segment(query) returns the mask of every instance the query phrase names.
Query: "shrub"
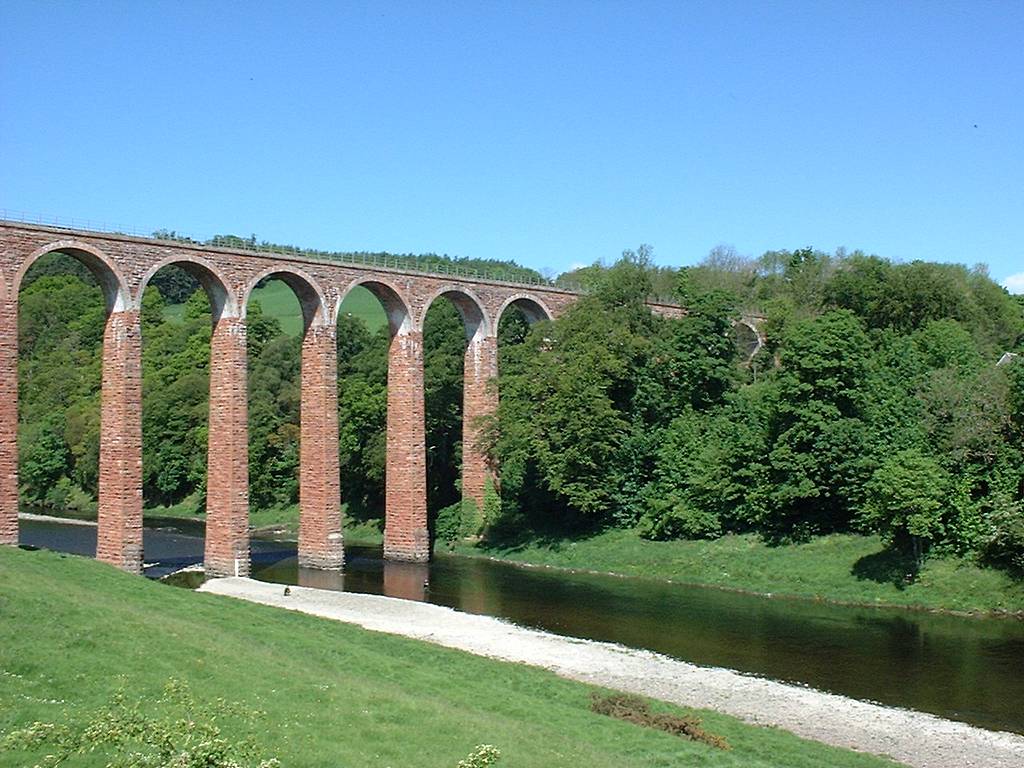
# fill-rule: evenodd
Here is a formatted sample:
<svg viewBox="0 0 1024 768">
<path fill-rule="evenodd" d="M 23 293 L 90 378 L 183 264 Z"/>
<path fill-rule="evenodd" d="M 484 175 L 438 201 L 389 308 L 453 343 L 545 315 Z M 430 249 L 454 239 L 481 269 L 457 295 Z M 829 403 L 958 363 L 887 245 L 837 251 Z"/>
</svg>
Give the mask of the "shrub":
<svg viewBox="0 0 1024 768">
<path fill-rule="evenodd" d="M 1024 503 L 1001 503 L 990 517 L 991 529 L 983 550 L 985 561 L 1007 569 L 1020 577 L 1024 577 Z"/>
<path fill-rule="evenodd" d="M 919 563 L 928 545 L 940 539 L 944 531 L 943 517 L 950 485 L 949 476 L 935 460 L 914 448 L 896 453 L 885 460 L 872 476 L 867 486 L 865 502 L 860 512 L 860 522 L 869 530 L 879 530 L 887 543 L 899 549 L 911 550 Z"/>
<path fill-rule="evenodd" d="M 66 477 L 62 475 L 56 483 L 47 490 L 45 497 L 45 503 L 48 507 L 60 511 L 67 511 L 78 517 L 86 517 L 95 516 L 97 510 L 96 502 L 83 490 Z"/>
<path fill-rule="evenodd" d="M 483 744 L 476 747 L 467 757 L 458 763 L 457 768 L 486 768 L 496 763 L 500 757 L 500 753 L 498 749 L 491 745 Z"/>
<path fill-rule="evenodd" d="M 108 705 L 96 712 L 88 723 L 66 725 L 38 722 L 0 737 L 0 750 L 22 749 L 32 751 L 46 748 L 46 754 L 36 768 L 60 765 L 74 756 L 97 752 L 116 756 L 109 765 L 119 768 L 151 768 L 155 766 L 173 766 L 179 768 L 279 768 L 277 759 L 262 759 L 251 740 L 230 741 L 223 737 L 219 723 L 226 717 L 234 717 L 251 724 L 261 713 L 218 699 L 211 703 L 198 702 L 185 683 L 171 678 L 165 686 L 163 694 L 155 703 L 160 714 L 152 715 L 142 711 L 142 700 L 130 704 L 123 690 L 118 690 Z"/>
<path fill-rule="evenodd" d="M 461 500 L 438 511 L 435 523 L 435 540 L 450 545 L 468 536 L 475 534 L 477 529 L 479 516 L 474 502 L 470 500 Z"/>
<path fill-rule="evenodd" d="M 653 540 L 717 538 L 722 532 L 721 523 L 716 512 L 701 509 L 685 501 L 652 499 L 648 508 L 639 521 L 638 530 L 640 537 Z"/>
</svg>

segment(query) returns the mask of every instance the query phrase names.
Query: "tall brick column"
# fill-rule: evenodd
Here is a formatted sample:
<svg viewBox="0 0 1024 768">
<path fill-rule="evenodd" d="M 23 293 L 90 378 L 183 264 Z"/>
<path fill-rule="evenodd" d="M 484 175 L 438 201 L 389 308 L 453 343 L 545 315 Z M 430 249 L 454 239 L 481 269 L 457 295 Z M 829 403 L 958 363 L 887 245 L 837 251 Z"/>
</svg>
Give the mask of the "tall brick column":
<svg viewBox="0 0 1024 768">
<path fill-rule="evenodd" d="M 422 331 L 401 329 L 392 338 L 389 351 L 388 387 L 385 532 L 384 537 L 384 555 L 387 559 L 420 562 L 429 560 L 430 550 L 427 526 L 423 359 Z"/>
<path fill-rule="evenodd" d="M 303 341 L 301 371 L 300 496 L 300 518 L 298 560 L 300 567 L 337 570 L 343 566 L 343 545 L 341 523 L 338 441 L 337 366 L 337 340 L 335 327 L 309 327 Z"/>
<path fill-rule="evenodd" d="M 142 524 L 141 335 L 138 310 L 110 312 L 106 322 L 103 345 L 97 546 L 96 558 L 131 572 L 141 572 L 143 549 Z"/>
<path fill-rule="evenodd" d="M 18 513 L 17 440 L 18 412 L 17 399 L 18 390 L 17 379 L 17 303 L 0 294 L 0 544 L 16 545 L 18 541 Z"/>
<path fill-rule="evenodd" d="M 498 372 L 497 340 L 495 336 L 474 335 L 467 345 L 464 361 L 464 393 L 462 459 L 462 499 L 475 503 L 479 517 L 478 524 L 483 522 L 482 517 L 485 490 L 488 479 L 493 480 L 493 468 L 488 464 L 480 439 L 480 419 L 496 411 L 498 403 L 497 376 Z"/>
<path fill-rule="evenodd" d="M 250 555 L 248 525 L 248 460 L 246 331 L 243 319 L 223 316 L 216 322 L 211 339 L 207 497 L 206 505 L 205 569 L 208 576 L 250 575 Z"/>
</svg>

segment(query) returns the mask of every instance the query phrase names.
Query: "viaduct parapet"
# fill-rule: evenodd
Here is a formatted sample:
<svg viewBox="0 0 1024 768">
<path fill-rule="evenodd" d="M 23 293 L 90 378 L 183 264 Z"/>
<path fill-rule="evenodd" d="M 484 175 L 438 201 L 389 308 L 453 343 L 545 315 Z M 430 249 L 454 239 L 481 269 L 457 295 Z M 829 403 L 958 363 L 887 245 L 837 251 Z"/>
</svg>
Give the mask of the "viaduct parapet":
<svg viewBox="0 0 1024 768">
<path fill-rule="evenodd" d="M 19 289 L 27 269 L 40 257 L 56 251 L 75 257 L 93 271 L 104 293 L 107 309 L 103 348 L 97 558 L 137 573 L 142 567 L 142 427 L 140 308 L 144 289 L 159 269 L 172 264 L 195 276 L 209 297 L 213 318 L 210 358 L 209 427 L 205 564 L 208 575 L 249 575 L 246 307 L 251 292 L 264 278 L 280 278 L 296 293 L 304 318 L 301 367 L 299 564 L 308 567 L 337 570 L 344 563 L 338 457 L 337 364 L 336 322 L 340 303 L 355 286 L 364 286 L 376 296 L 386 312 L 391 338 L 388 363 L 384 553 L 388 559 L 421 562 L 431 555 L 427 529 L 422 322 L 433 301 L 444 295 L 461 314 L 466 334 L 464 382 L 462 494 L 481 508 L 490 472 L 476 425 L 497 407 L 497 329 L 504 310 L 515 304 L 530 322 L 558 317 L 580 295 L 557 287 L 433 274 L 298 255 L 274 254 L 164 240 L 0 221 L 0 544 L 18 543 L 17 374 L 17 308 Z M 685 311 L 673 305 L 651 304 L 653 312 L 677 317 Z"/>
</svg>

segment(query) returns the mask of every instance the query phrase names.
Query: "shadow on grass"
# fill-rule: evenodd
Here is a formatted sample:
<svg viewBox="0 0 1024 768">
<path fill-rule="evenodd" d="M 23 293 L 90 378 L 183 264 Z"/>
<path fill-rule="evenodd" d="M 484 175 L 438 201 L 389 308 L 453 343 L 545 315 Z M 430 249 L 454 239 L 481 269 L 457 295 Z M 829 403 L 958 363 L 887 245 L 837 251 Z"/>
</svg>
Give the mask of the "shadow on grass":
<svg viewBox="0 0 1024 768">
<path fill-rule="evenodd" d="M 522 516 L 510 517 L 500 519 L 487 532 L 486 537 L 475 546 L 480 550 L 486 552 L 516 553 L 532 548 L 540 548 L 559 553 L 567 546 L 598 535 L 607 530 L 607 525 L 543 525 Z"/>
<path fill-rule="evenodd" d="M 901 591 L 916 581 L 919 571 L 919 564 L 913 555 L 893 549 L 888 548 L 875 553 L 861 557 L 854 563 L 851 572 L 857 579 L 871 581 L 882 584 L 891 584 Z"/>
</svg>

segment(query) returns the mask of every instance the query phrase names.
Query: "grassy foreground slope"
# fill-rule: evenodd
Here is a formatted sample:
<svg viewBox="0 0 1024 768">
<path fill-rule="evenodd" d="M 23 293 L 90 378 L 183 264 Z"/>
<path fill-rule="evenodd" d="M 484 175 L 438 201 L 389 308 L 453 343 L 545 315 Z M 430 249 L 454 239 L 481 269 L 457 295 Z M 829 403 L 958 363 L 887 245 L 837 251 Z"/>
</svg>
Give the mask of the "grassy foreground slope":
<svg viewBox="0 0 1024 768">
<path fill-rule="evenodd" d="M 727 535 L 715 540 L 679 540 L 660 542 L 643 540 L 634 530 L 613 529 L 585 539 L 537 540 L 514 544 L 458 545 L 457 552 L 533 564 L 641 576 L 767 594 L 783 595 L 848 603 L 984 613 L 1024 613 L 1024 583 L 998 570 L 979 567 L 970 562 L 951 557 L 926 561 L 920 572 L 912 575 L 913 565 L 885 550 L 879 537 L 840 534 L 818 537 L 807 543 L 770 546 L 755 535 Z"/>
<path fill-rule="evenodd" d="M 643 766 L 892 766 L 886 761 L 801 740 L 783 731 L 750 727 L 716 713 L 703 713 L 705 728 L 727 738 L 734 750 L 727 752 L 591 713 L 588 709 L 590 688 L 536 669 L 489 660 L 419 642 L 369 632 L 343 624 L 148 582 L 83 558 L 0 547 L 0 733 L 34 721 L 83 720 L 123 682 L 133 699 L 155 696 L 172 675 L 189 683 L 198 697 L 241 701 L 267 712 L 256 740 L 285 766 L 453 766 L 478 743 L 492 743 L 502 751 L 501 767 L 585 765 L 589 768 Z M 30 756 L 9 753 L 0 757 L 3 765 L 32 765 Z M 76 765 L 104 765 L 102 756 L 84 756 Z"/>
</svg>

